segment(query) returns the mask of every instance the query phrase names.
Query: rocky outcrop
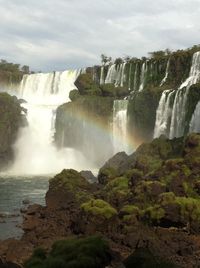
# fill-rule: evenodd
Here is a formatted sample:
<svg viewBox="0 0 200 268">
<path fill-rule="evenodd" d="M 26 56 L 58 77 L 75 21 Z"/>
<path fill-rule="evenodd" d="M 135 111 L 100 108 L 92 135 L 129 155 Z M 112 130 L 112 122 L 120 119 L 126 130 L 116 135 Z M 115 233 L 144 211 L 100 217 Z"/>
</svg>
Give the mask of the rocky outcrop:
<svg viewBox="0 0 200 268">
<path fill-rule="evenodd" d="M 46 206 L 33 205 L 29 207 L 24 216 L 23 228 L 25 233 L 19 243 L 26 252 L 26 257 L 30 256 L 31 249 L 41 246 L 48 253 L 55 241 L 71 236 L 90 236 L 97 233 L 106 238 L 112 250 L 116 255 L 112 258 L 127 267 L 131 263 L 135 263 L 136 259 L 150 257 L 160 264 L 164 260 L 179 267 L 192 268 L 198 267 L 199 263 L 200 230 L 199 193 L 198 188 L 199 178 L 200 134 L 191 134 L 185 139 L 168 140 L 162 137 L 150 143 L 141 145 L 135 153 L 130 156 L 123 153 L 118 154 L 106 163 L 99 173 L 99 184 L 91 184 L 78 172 L 74 170 L 64 170 L 50 180 L 49 189 L 46 195 Z M 11 259 L 7 252 L 11 252 L 10 249 L 15 242 L 2 242 L 0 249 L 0 254 L 4 261 L 12 261 L 22 263 L 25 256 L 20 252 Z M 144 251 L 144 255 L 140 256 L 140 251 Z"/>
<path fill-rule="evenodd" d="M 83 152 L 86 157 L 96 166 L 100 166 L 107 159 L 111 156 L 113 151 L 111 137 L 109 133 L 110 127 L 112 120 L 113 102 L 114 98 L 97 93 L 100 89 L 93 81 L 90 74 L 83 74 L 78 77 L 76 83 L 78 90 L 73 90 L 70 94 L 71 102 L 62 105 L 57 109 L 56 116 L 56 122 L 55 126 L 56 130 L 55 137 L 55 142 L 58 147 L 71 147 Z M 104 144 L 102 149 L 102 143 Z"/>
<path fill-rule="evenodd" d="M 19 128 L 25 125 L 26 123 L 25 115 L 22 114 L 23 109 L 20 106 L 20 101 L 18 101 L 16 97 L 12 97 L 6 93 L 0 93 L 0 168 L 2 168 L 6 166 L 12 161 L 14 156 L 13 153 L 13 149 L 12 147 L 17 137 L 18 132 Z"/>
</svg>

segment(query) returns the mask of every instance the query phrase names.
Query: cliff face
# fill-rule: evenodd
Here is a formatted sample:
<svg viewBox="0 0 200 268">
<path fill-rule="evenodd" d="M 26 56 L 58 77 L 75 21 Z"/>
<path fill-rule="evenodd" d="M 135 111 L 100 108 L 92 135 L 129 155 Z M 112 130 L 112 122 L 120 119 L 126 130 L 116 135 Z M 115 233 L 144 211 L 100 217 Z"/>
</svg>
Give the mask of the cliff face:
<svg viewBox="0 0 200 268">
<path fill-rule="evenodd" d="M 111 127 L 114 96 L 102 96 L 102 90 L 96 85 L 92 79 L 91 73 L 89 73 L 80 75 L 76 82 L 76 83 L 80 90 L 71 90 L 70 97 L 73 101 L 62 105 L 57 108 L 55 141 L 58 147 L 71 147 L 83 152 L 87 158 L 96 165 L 102 164 L 102 161 L 111 156 L 112 148 L 111 136 L 108 129 Z"/>
<path fill-rule="evenodd" d="M 16 139 L 19 128 L 23 126 L 26 122 L 25 116 L 23 115 L 22 114 L 22 109 L 20 106 L 19 102 L 16 97 L 13 97 L 6 93 L 0 93 L 0 168 L 2 168 L 8 165 L 9 163 L 13 158 L 13 150 L 12 146 L 14 143 Z"/>
<path fill-rule="evenodd" d="M 199 132 L 198 127 L 195 122 L 194 114 L 198 115 L 197 105 L 200 100 L 200 58 L 199 47 L 196 46 L 191 49 L 185 50 L 181 50 L 171 53 L 154 53 L 151 58 L 131 59 L 124 62 L 119 59 L 112 63 L 102 66 L 96 66 L 92 68 L 87 68 L 86 73 L 79 76 L 75 84 L 78 90 L 72 90 L 70 93 L 71 103 L 66 104 L 58 108 L 57 112 L 55 141 L 59 146 L 66 145 L 80 149 L 82 143 L 92 144 L 99 143 L 96 132 L 94 140 L 93 138 L 92 131 L 87 132 L 87 127 L 83 127 L 85 120 L 77 120 L 77 114 L 83 114 L 95 121 L 101 121 L 112 134 L 112 126 L 115 120 L 114 116 L 122 111 L 116 111 L 115 106 L 115 100 L 122 100 L 126 99 L 127 105 L 126 117 L 127 115 L 126 125 L 121 126 L 119 121 L 117 123 L 122 133 L 128 132 L 129 140 L 137 145 L 143 142 L 150 141 L 154 137 L 158 137 L 163 134 L 169 138 L 180 137 L 192 131 Z M 109 150 L 111 153 L 113 145 L 111 140 Z M 105 140 L 112 139 L 112 135 Z M 100 148 L 95 146 L 95 150 Z M 85 142 L 89 138 L 91 139 Z"/>
</svg>

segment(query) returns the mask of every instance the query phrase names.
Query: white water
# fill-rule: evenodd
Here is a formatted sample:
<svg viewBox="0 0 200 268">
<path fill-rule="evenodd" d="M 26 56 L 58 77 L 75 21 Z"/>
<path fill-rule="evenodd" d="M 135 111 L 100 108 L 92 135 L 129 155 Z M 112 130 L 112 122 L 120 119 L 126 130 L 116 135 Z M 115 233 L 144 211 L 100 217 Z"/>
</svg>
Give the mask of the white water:
<svg viewBox="0 0 200 268">
<path fill-rule="evenodd" d="M 190 133 L 193 132 L 200 132 L 200 102 L 199 100 L 198 104 L 197 104 L 191 120 L 190 125 L 190 130 L 189 128 Z"/>
<path fill-rule="evenodd" d="M 138 68 L 138 63 L 136 63 L 134 77 L 134 89 L 132 90 L 136 91 L 137 89 L 137 82 Z"/>
<path fill-rule="evenodd" d="M 166 70 L 165 75 L 163 79 L 160 84 L 160 86 L 163 86 L 165 83 L 168 77 L 169 73 L 170 61 L 170 57 L 167 62 Z"/>
<path fill-rule="evenodd" d="M 193 56 L 192 63 L 189 76 L 181 85 L 179 89 L 177 90 L 173 106 L 172 112 L 172 116 L 170 129 L 169 138 L 171 139 L 175 137 L 179 137 L 183 135 L 184 133 L 186 109 L 187 98 L 189 90 L 192 85 L 197 83 L 200 79 L 200 52 L 196 52 Z"/>
<path fill-rule="evenodd" d="M 154 131 L 154 138 L 161 137 L 159 136 L 164 135 L 168 137 L 170 119 L 171 119 L 172 110 L 170 107 L 171 98 L 173 97 L 174 91 L 166 90 L 164 91 L 163 91 L 156 114 L 156 119 Z"/>
<path fill-rule="evenodd" d="M 130 152 L 130 149 L 128 143 L 128 139 L 127 120 L 127 116 L 128 100 L 116 100 L 114 101 L 113 112 L 113 137 L 114 153 L 124 151 L 128 153 Z"/>
<path fill-rule="evenodd" d="M 107 75 L 105 79 L 105 84 L 114 84 L 116 88 L 117 87 L 123 87 L 125 80 L 126 82 L 125 71 L 126 63 L 118 64 L 120 65 L 113 64 L 109 66 Z"/>
<path fill-rule="evenodd" d="M 189 77 L 182 83 L 178 90 L 172 92 L 167 95 L 168 91 L 164 91 L 161 98 L 157 111 L 156 122 L 155 124 L 154 137 L 157 137 L 164 133 L 166 135 L 171 139 L 175 137 L 179 137 L 183 136 L 185 129 L 185 123 L 186 109 L 187 99 L 190 87 L 195 83 L 199 82 L 200 78 L 200 52 L 196 52 L 193 56 Z M 173 93 L 175 96 L 172 108 L 170 108 L 170 104 Z M 190 123 L 194 126 L 194 122 Z"/>
<path fill-rule="evenodd" d="M 104 66 L 101 67 L 100 80 L 100 85 L 104 84 Z"/>
<path fill-rule="evenodd" d="M 87 167 L 89 165 L 80 152 L 67 148 L 63 148 L 62 150 L 58 151 L 51 141 L 53 141 L 55 114 L 56 108 L 63 103 L 69 101 L 69 92 L 75 88 L 74 82 L 81 71 L 66 71 L 64 72 L 60 72 L 44 74 L 41 73 L 24 76 L 21 84 L 19 97 L 27 101 L 28 102 L 22 105 L 27 109 L 27 118 L 29 125 L 26 127 L 21 129 L 18 139 L 14 147 L 16 160 L 14 164 L 8 172 L 16 175 L 53 174 L 59 172 L 64 168 L 74 168 L 79 170 Z"/>
<path fill-rule="evenodd" d="M 147 70 L 148 66 L 146 60 L 142 65 L 141 76 L 140 77 L 140 81 L 139 92 L 143 90 L 144 88 L 146 75 L 148 68 Z"/>
</svg>

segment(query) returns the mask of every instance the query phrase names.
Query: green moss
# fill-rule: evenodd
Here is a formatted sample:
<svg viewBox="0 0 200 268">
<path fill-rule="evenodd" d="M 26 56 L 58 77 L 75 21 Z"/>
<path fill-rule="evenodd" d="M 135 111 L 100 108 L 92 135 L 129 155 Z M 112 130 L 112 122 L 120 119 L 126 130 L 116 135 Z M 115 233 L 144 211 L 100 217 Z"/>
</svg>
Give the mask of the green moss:
<svg viewBox="0 0 200 268">
<path fill-rule="evenodd" d="M 152 204 L 156 203 L 158 198 L 158 195 L 163 192 L 166 191 L 166 185 L 163 183 L 156 181 L 141 181 L 137 186 L 134 191 L 134 195 L 138 203 L 140 203 L 143 208 L 145 208 Z"/>
<path fill-rule="evenodd" d="M 128 88 L 124 87 L 115 87 L 115 85 L 111 84 L 103 84 L 105 85 L 101 85 L 100 87 L 102 91 L 103 96 L 115 97 L 120 98 L 127 96 L 129 93 L 129 92 Z"/>
<path fill-rule="evenodd" d="M 107 184 L 104 188 L 103 191 L 105 195 L 105 198 L 111 203 L 117 206 L 122 206 L 124 201 L 131 195 L 131 192 L 129 186 L 129 182 L 128 178 L 124 177 L 120 177 L 115 179 L 114 179 Z"/>
<path fill-rule="evenodd" d="M 113 179 L 116 178 L 117 174 L 118 173 L 116 169 L 111 167 L 106 167 L 108 168 L 104 168 L 100 169 L 99 176 L 103 177 L 102 178 L 104 177 L 107 182 L 108 180 L 108 182 Z"/>
<path fill-rule="evenodd" d="M 200 224 L 200 200 L 198 199 L 182 197 L 177 197 L 175 202 L 180 206 L 180 211 L 182 218 L 190 222 L 192 221 L 199 222 Z"/>
<path fill-rule="evenodd" d="M 136 169 L 132 169 L 127 171 L 126 170 L 125 177 L 127 177 L 129 179 L 141 179 L 143 176 L 143 171 Z"/>
<path fill-rule="evenodd" d="M 90 201 L 82 204 L 81 207 L 85 212 L 94 216 L 99 216 L 103 218 L 104 219 L 109 219 L 116 215 L 117 215 L 117 211 L 108 203 L 101 199 L 91 199 Z"/>
<path fill-rule="evenodd" d="M 53 178 L 49 181 L 50 185 L 50 187 L 59 188 L 65 188 L 72 191 L 75 190 L 76 190 L 80 187 L 87 188 L 89 184 L 80 174 L 80 173 L 75 170 L 71 169 L 66 170 L 65 168 L 61 173 L 58 174 Z"/>
<path fill-rule="evenodd" d="M 158 205 L 154 205 L 156 206 L 151 206 L 147 208 L 144 212 L 144 214 L 147 218 L 149 220 L 153 222 L 155 221 L 158 222 L 165 216 L 165 212 L 163 208 L 162 208 Z"/>
<path fill-rule="evenodd" d="M 71 90 L 69 94 L 69 99 L 70 97 L 71 101 L 76 101 L 80 96 L 79 91 L 75 89 L 73 90 Z"/>
<path fill-rule="evenodd" d="M 136 206 L 134 205 L 125 205 L 121 210 L 121 212 L 129 214 L 139 214 L 140 209 Z"/>
<path fill-rule="evenodd" d="M 163 205 L 163 206 L 168 204 L 173 203 L 175 202 L 176 198 L 175 194 L 172 192 L 165 192 L 167 193 L 163 193 L 159 195 L 159 204 Z"/>
</svg>

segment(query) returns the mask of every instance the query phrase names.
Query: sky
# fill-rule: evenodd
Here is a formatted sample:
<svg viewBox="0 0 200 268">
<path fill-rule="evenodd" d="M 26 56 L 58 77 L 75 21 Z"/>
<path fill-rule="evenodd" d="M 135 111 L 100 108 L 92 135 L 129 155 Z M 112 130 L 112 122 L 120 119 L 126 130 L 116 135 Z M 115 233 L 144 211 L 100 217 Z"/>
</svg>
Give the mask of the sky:
<svg viewBox="0 0 200 268">
<path fill-rule="evenodd" d="M 105 54 L 114 58 L 128 56 L 137 57 L 146 56 L 148 52 L 167 49 L 168 48 L 172 50 L 187 48 L 200 43 L 200 24 L 199 20 L 200 8 L 200 0 L 156 0 L 152 1 L 148 0 L 0 0 L 0 58 L 8 61 L 30 66 L 32 70 L 45 72 L 57 70 L 73 69 L 100 64 L 100 55 Z"/>
</svg>

